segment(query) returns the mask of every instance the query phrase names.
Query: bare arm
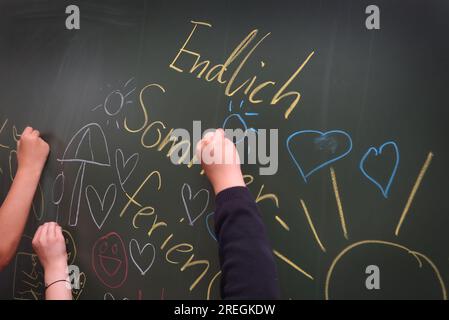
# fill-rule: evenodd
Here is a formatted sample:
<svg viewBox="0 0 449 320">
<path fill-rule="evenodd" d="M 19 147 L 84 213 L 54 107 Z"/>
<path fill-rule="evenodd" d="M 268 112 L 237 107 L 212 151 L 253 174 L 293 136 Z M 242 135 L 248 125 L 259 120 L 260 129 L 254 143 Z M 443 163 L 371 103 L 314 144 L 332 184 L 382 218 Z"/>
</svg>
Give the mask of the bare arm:
<svg viewBox="0 0 449 320">
<path fill-rule="evenodd" d="M 49 146 L 39 136 L 39 132 L 30 128 L 26 128 L 23 133 L 21 139 L 18 143 L 17 154 L 19 166 L 17 172 L 10 190 L 4 202 L 0 208 L 0 271 L 7 266 L 13 257 L 18 246 L 27 221 L 33 198 L 37 188 L 43 168 L 49 152 Z"/>
<path fill-rule="evenodd" d="M 39 227 L 33 239 L 33 247 L 37 254 L 44 269 L 45 286 L 47 287 L 45 294 L 47 300 L 72 300 L 72 292 L 68 276 L 67 255 L 65 243 L 65 240 L 62 233 L 62 229 L 56 222 L 49 222 Z"/>
</svg>

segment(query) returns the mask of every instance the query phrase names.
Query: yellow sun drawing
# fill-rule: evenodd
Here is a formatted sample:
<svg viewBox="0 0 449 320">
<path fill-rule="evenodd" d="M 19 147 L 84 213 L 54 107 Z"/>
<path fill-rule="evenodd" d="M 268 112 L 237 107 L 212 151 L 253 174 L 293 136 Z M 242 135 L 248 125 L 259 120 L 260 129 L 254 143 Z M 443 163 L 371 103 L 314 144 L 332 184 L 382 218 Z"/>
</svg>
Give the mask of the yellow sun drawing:
<svg viewBox="0 0 449 320">
<path fill-rule="evenodd" d="M 426 276 L 424 282 L 432 281 L 431 288 L 436 290 L 439 297 L 444 300 L 447 300 L 447 291 L 444 281 L 438 268 L 434 262 L 426 255 L 422 253 L 411 249 L 399 243 L 377 239 L 371 240 L 368 239 L 355 242 L 347 246 L 337 254 L 327 270 L 324 286 L 324 298 L 327 300 L 335 298 L 332 294 L 332 289 L 337 288 L 347 294 L 346 289 L 340 287 L 354 286 L 342 280 L 336 274 L 340 272 L 348 277 L 352 276 L 349 272 L 348 268 L 364 259 L 362 255 L 365 255 L 365 250 L 374 250 L 380 255 L 381 259 L 386 260 L 385 256 L 390 255 L 400 257 L 402 263 L 410 263 L 413 267 L 406 270 L 412 272 L 425 272 Z M 417 177 L 394 232 L 395 236 L 400 236 L 398 235 L 412 205 L 413 200 L 418 190 L 433 157 L 433 153 L 430 151 Z M 349 239 L 342 203 L 338 187 L 337 178 L 334 168 L 330 167 L 330 172 L 331 180 L 337 206 L 341 228 L 345 239 Z M 318 233 L 314 225 L 306 204 L 303 199 L 300 199 L 300 204 L 315 240 L 322 251 L 326 254 L 326 249 L 319 237 Z M 315 280 L 313 276 L 281 253 L 274 249 L 275 256 L 311 280 Z M 413 284 L 414 279 L 406 279 L 405 282 L 412 282 L 405 290 L 423 291 L 418 293 L 423 295 L 426 299 L 428 291 L 420 290 L 420 284 Z M 408 265 L 403 264 L 396 267 L 396 274 L 389 276 L 392 277 L 401 274 L 407 274 L 403 271 Z M 359 290 L 363 284 L 357 284 Z M 357 256 L 359 260 L 353 258 Z"/>
</svg>

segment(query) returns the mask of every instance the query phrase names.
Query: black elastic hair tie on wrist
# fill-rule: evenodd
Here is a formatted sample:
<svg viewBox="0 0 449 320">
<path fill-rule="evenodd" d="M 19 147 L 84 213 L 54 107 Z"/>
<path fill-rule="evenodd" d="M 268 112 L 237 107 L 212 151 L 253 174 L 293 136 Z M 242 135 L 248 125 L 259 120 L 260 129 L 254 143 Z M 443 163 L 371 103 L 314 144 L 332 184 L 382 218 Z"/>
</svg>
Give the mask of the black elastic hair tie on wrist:
<svg viewBox="0 0 449 320">
<path fill-rule="evenodd" d="M 45 291 L 51 286 L 57 283 L 62 282 L 66 282 L 70 284 L 71 286 L 71 284 L 68 280 L 62 279 L 61 280 L 57 280 L 51 283 L 45 287 Z"/>
</svg>

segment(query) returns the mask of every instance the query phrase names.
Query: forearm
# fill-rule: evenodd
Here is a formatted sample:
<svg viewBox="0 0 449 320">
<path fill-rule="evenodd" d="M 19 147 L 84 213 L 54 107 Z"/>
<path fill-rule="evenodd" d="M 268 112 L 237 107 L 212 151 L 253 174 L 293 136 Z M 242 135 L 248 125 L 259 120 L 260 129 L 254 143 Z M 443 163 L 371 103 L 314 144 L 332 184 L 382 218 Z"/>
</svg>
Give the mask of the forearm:
<svg viewBox="0 0 449 320">
<path fill-rule="evenodd" d="M 10 261 L 14 254 L 20 241 L 22 233 L 23 233 L 35 193 L 39 182 L 40 176 L 40 172 L 33 172 L 19 169 L 13 181 L 12 185 L 8 194 L 0 209 L 0 268 L 6 265 Z"/>
<path fill-rule="evenodd" d="M 279 299 L 279 293 L 278 276 L 272 251 L 262 219 L 254 200 L 247 189 L 242 187 L 228 189 L 217 195 L 216 223 L 216 231 L 218 236 L 220 261 L 222 272 L 222 279 L 221 290 L 223 299 Z"/>
</svg>

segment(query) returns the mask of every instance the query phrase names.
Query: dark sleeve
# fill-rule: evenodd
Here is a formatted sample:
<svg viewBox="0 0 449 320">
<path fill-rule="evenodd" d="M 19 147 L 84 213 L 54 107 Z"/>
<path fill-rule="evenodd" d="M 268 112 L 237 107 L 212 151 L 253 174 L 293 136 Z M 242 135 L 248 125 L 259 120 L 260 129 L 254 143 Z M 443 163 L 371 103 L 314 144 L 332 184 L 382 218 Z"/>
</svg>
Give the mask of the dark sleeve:
<svg viewBox="0 0 449 320">
<path fill-rule="evenodd" d="M 234 187 L 222 191 L 216 196 L 215 229 L 219 245 L 219 256 L 222 273 L 221 286 L 221 294 L 223 299 L 280 299 L 280 293 L 277 272 L 271 246 L 268 240 L 267 233 L 257 206 L 249 190 L 245 187 Z"/>
</svg>

